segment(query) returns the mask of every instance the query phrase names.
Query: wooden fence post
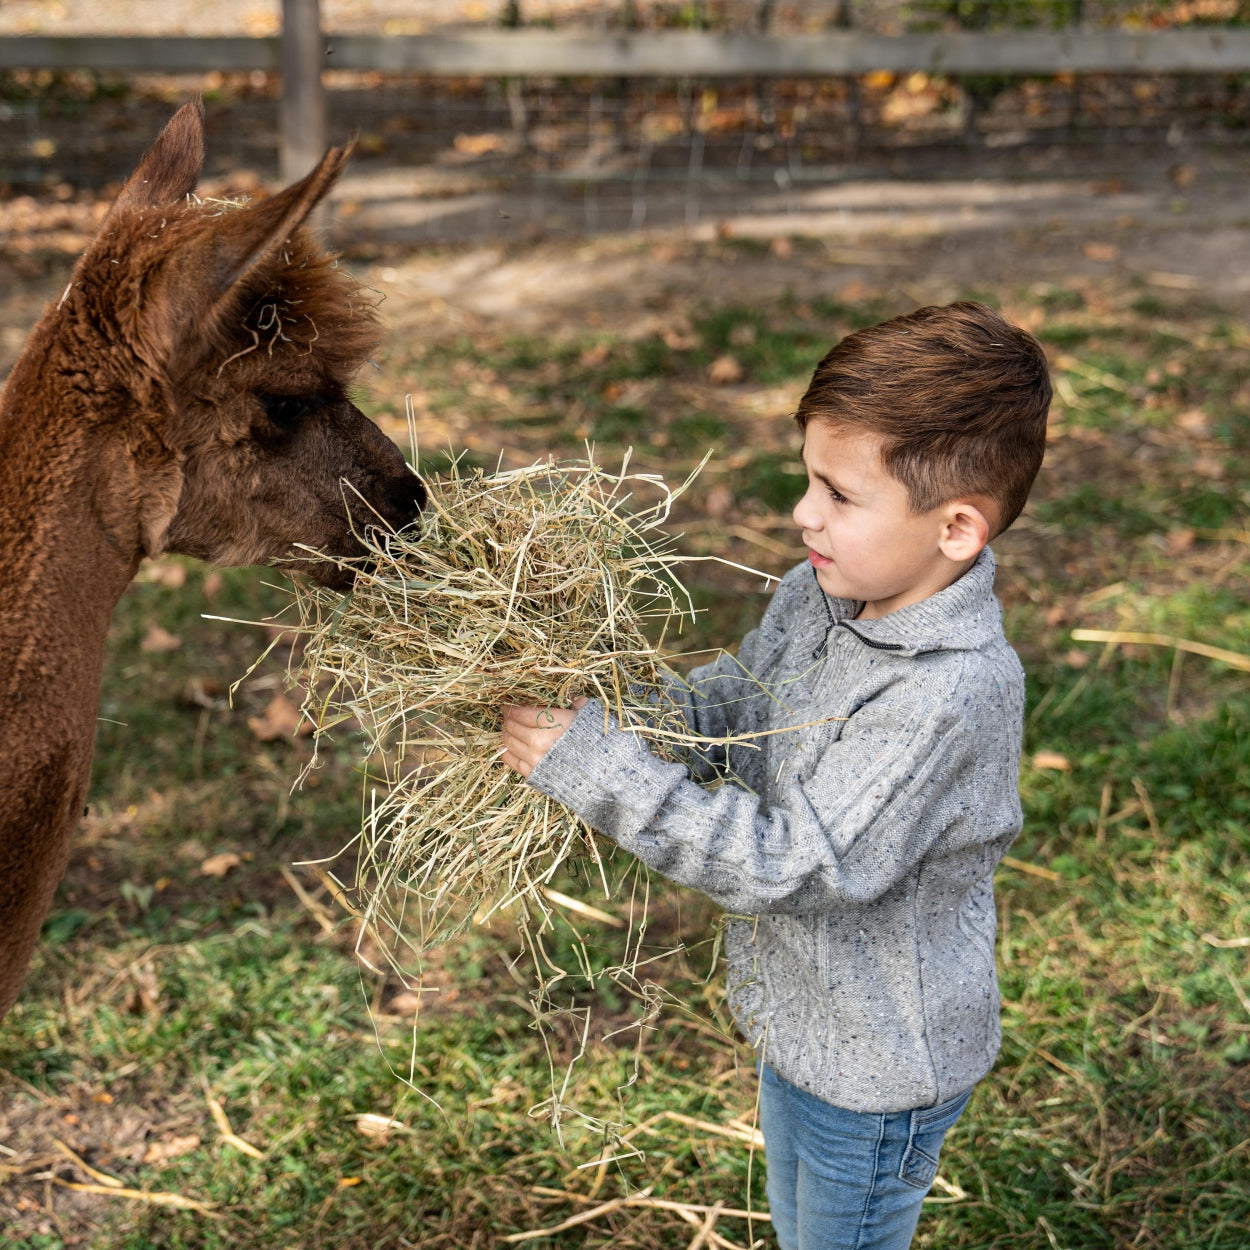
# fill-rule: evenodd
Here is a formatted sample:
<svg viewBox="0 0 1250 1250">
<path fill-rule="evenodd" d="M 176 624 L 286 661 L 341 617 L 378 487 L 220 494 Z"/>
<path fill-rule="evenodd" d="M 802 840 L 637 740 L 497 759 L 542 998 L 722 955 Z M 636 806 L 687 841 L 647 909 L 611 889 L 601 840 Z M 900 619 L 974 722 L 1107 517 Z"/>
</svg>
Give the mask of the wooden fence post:
<svg viewBox="0 0 1250 1250">
<path fill-rule="evenodd" d="M 281 173 L 283 181 L 289 183 L 308 173 L 327 147 L 326 100 L 322 82 L 325 48 L 321 28 L 319 0 L 282 0 L 283 23 L 281 47 L 282 96 L 281 103 Z"/>
</svg>

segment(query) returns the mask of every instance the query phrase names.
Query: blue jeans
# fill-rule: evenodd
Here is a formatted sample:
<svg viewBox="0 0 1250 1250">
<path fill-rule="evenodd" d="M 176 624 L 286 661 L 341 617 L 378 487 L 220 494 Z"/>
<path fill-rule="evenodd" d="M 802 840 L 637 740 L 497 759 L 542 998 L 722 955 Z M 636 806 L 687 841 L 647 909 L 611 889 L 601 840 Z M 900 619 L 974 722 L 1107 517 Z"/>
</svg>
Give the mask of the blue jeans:
<svg viewBox="0 0 1250 1250">
<path fill-rule="evenodd" d="M 767 1064 L 760 1064 L 760 1125 L 765 1141 L 767 1190 L 772 1222 L 781 1250 L 905 1250 L 911 1243 L 924 1199 L 937 1173 L 939 1151 L 946 1132 L 955 1124 L 971 1096 L 970 1090 L 932 1108 L 881 1114 L 852 1112 L 830 1105 L 779 1077 Z"/>
</svg>

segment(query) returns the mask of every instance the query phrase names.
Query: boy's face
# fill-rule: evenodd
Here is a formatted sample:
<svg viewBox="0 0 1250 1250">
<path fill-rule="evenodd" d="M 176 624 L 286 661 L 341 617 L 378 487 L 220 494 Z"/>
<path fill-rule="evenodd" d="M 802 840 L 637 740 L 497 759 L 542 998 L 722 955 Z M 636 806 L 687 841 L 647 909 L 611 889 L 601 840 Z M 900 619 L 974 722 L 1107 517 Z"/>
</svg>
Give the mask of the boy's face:
<svg viewBox="0 0 1250 1250">
<path fill-rule="evenodd" d="M 931 596 L 957 579 L 972 564 L 985 540 L 969 542 L 960 527 L 976 509 L 956 502 L 920 514 L 910 510 L 906 488 L 886 472 L 881 461 L 881 439 L 874 435 L 813 421 L 806 428 L 803 455 L 809 486 L 793 512 L 821 588 L 834 597 L 863 601 L 862 618 L 876 618 Z"/>
</svg>

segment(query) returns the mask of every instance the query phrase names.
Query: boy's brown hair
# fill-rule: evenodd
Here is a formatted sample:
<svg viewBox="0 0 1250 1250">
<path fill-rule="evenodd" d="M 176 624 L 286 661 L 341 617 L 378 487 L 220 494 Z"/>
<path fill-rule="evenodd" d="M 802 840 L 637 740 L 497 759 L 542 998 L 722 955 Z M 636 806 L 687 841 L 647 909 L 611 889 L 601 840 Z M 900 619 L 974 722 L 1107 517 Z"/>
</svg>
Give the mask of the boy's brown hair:
<svg viewBox="0 0 1250 1250">
<path fill-rule="evenodd" d="M 1052 393 L 1046 359 L 1037 340 L 982 303 L 960 302 L 945 306 L 929 306 L 853 333 L 836 344 L 819 363 L 795 416 L 802 430 L 812 421 L 874 434 L 883 439 L 882 460 L 886 471 L 907 488 L 912 510 L 924 512 L 967 494 L 987 496 L 997 505 L 998 516 L 990 518 L 995 535 L 1008 527 L 1021 512 L 1044 455 L 1047 415 Z"/>
</svg>

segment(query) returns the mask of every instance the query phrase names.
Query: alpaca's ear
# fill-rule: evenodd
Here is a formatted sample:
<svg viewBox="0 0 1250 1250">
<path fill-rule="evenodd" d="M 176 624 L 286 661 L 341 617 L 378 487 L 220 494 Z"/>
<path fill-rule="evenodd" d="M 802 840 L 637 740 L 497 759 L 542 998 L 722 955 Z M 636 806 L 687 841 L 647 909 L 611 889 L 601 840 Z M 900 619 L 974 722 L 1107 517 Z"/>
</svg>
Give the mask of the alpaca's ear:
<svg viewBox="0 0 1250 1250">
<path fill-rule="evenodd" d="M 306 177 L 270 198 L 240 211 L 225 213 L 218 219 L 210 244 L 206 277 L 210 287 L 205 293 L 214 309 L 227 302 L 235 286 L 272 251 L 291 236 L 333 186 L 350 155 L 350 147 L 329 149 L 319 163 Z"/>
<path fill-rule="evenodd" d="M 181 200 L 195 188 L 201 174 L 204 156 L 203 105 L 197 100 L 181 107 L 160 134 L 123 187 L 106 218 L 106 222 L 120 212 L 168 205 Z"/>
<path fill-rule="evenodd" d="M 151 263 L 143 287 L 143 300 L 132 309 L 138 315 L 131 339 L 140 358 L 169 377 L 187 376 L 214 350 L 220 328 L 247 311 L 239 306 L 259 293 L 250 289 L 247 279 L 297 231 L 334 184 L 350 156 L 350 148 L 331 148 L 306 177 L 267 199 L 217 214 L 191 214 L 191 229 L 184 233 L 177 247 Z M 152 151 L 156 151 L 173 125 L 172 121 Z"/>
<path fill-rule="evenodd" d="M 177 309 L 171 328 L 167 357 L 174 375 L 197 366 L 213 347 L 216 329 L 241 315 L 237 301 L 248 298 L 247 277 L 300 227 L 336 181 L 350 154 L 350 148 L 331 148 L 308 176 L 268 199 L 212 218 L 212 225 L 182 258 L 182 279 L 174 279 L 173 307 Z M 194 293 L 194 302 L 187 302 L 187 293 Z"/>
</svg>

